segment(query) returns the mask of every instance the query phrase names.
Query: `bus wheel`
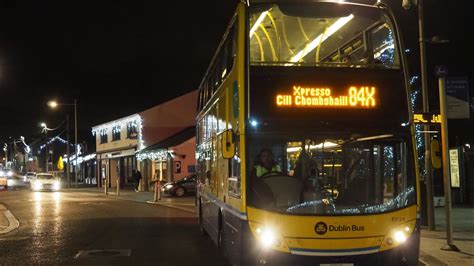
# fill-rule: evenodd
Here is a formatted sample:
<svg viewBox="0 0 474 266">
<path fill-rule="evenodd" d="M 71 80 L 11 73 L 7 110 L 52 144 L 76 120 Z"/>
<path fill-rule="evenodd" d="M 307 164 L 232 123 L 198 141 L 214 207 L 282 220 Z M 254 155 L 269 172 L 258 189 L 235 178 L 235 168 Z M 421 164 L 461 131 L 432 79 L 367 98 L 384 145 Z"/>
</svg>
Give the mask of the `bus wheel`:
<svg viewBox="0 0 474 266">
<path fill-rule="evenodd" d="M 218 233 L 217 240 L 218 244 L 217 242 L 219 248 L 223 249 L 223 247 L 224 231 L 222 218 L 222 214 L 219 210 L 218 219 L 219 223 L 218 228 L 219 228 Z"/>
<path fill-rule="evenodd" d="M 208 235 L 204 227 L 203 226 L 202 209 L 200 199 L 199 201 L 199 217 L 198 217 L 200 229 L 200 233 L 203 237 L 204 236 Z"/>
</svg>

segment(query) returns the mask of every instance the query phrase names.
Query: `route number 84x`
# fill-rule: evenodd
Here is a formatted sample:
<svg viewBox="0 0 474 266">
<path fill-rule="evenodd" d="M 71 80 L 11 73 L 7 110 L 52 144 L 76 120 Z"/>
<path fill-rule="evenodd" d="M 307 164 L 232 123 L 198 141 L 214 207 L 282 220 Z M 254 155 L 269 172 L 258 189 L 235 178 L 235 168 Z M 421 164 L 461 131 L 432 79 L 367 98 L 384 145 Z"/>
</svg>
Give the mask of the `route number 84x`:
<svg viewBox="0 0 474 266">
<path fill-rule="evenodd" d="M 369 87 L 367 86 L 358 88 L 354 86 L 351 86 L 349 90 L 349 102 L 350 106 L 356 106 L 373 107 L 377 104 L 374 97 L 375 93 L 375 87 Z"/>
</svg>

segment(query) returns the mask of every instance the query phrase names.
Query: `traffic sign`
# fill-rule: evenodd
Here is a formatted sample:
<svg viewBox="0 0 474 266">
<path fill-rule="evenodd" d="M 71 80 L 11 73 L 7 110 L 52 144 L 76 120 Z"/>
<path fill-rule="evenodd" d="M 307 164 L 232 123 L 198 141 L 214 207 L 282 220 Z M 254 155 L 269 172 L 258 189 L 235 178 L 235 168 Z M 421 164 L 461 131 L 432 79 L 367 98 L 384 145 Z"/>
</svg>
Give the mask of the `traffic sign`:
<svg viewBox="0 0 474 266">
<path fill-rule="evenodd" d="M 438 77 L 446 77 L 448 74 L 448 69 L 446 65 L 436 65 L 435 68 L 435 75 Z"/>
</svg>

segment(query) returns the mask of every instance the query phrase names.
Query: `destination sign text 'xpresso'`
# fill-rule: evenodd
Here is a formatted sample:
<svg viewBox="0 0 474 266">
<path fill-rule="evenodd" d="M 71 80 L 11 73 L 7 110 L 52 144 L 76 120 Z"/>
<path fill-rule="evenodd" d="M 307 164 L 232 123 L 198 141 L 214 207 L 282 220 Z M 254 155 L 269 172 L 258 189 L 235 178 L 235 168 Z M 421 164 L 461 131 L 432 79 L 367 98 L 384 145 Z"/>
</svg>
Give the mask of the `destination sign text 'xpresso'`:
<svg viewBox="0 0 474 266">
<path fill-rule="evenodd" d="M 289 95 L 278 94 L 276 97 L 276 103 L 278 107 L 304 107 L 323 108 L 327 107 L 340 108 L 373 108 L 377 105 L 376 88 L 372 86 L 351 86 L 347 89 L 345 94 L 337 95 L 333 95 L 333 89 L 326 87 L 319 88 L 315 87 L 309 87 L 293 86 L 293 93 Z"/>
</svg>

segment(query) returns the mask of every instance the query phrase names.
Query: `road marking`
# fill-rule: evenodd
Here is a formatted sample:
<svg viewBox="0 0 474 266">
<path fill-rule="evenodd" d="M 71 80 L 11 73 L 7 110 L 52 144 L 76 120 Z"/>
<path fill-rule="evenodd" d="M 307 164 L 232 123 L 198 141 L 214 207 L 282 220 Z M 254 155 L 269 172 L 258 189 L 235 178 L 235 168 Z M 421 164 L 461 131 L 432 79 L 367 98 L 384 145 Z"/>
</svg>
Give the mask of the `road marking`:
<svg viewBox="0 0 474 266">
<path fill-rule="evenodd" d="M 445 263 L 430 255 L 422 251 L 421 250 L 419 257 L 418 265 L 436 265 L 438 266 L 449 265 Z"/>
<path fill-rule="evenodd" d="M 0 229 L 0 234 L 5 234 L 10 232 L 18 228 L 19 226 L 19 222 L 14 216 L 4 205 L 0 204 L 0 210 L 7 219 L 9 221 L 9 225 L 5 228 Z"/>
<path fill-rule="evenodd" d="M 7 237 L 5 238 L 0 238 L 0 241 L 18 241 L 23 240 L 30 239 L 30 237 Z"/>
<path fill-rule="evenodd" d="M 115 250 L 80 250 L 74 257 L 75 259 L 88 258 L 109 257 L 128 257 L 132 254 L 130 249 L 117 249 Z"/>
</svg>

